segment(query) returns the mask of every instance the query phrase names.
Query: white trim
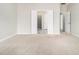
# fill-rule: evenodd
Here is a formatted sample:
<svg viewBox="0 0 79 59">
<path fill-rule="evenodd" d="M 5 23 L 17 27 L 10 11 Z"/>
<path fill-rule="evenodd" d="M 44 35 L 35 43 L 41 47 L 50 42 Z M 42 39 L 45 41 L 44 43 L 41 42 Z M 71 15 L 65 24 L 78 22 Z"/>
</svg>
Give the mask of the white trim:
<svg viewBox="0 0 79 59">
<path fill-rule="evenodd" d="M 0 39 L 0 42 L 4 42 L 3 41 L 8 39 L 16 35 L 17 34 L 12 34 L 14 35 L 10 35 L 2 39 Z"/>
<path fill-rule="evenodd" d="M 78 35 L 74 33 L 70 33 L 73 35 L 77 37 L 79 37 L 79 35 Z"/>
</svg>

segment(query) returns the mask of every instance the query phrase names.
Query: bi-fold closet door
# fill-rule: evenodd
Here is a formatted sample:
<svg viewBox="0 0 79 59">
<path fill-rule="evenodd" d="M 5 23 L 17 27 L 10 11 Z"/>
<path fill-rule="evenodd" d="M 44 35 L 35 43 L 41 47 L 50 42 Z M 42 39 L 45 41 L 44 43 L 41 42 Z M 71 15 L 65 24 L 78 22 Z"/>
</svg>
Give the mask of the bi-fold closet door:
<svg viewBox="0 0 79 59">
<path fill-rule="evenodd" d="M 45 18 L 47 21 L 47 30 L 48 34 L 53 34 L 53 27 L 54 29 L 53 22 L 54 22 L 53 15 L 53 10 L 45 10 L 46 14 L 45 13 Z M 37 34 L 37 11 L 39 10 L 32 10 L 31 13 L 31 33 L 33 34 Z"/>
</svg>

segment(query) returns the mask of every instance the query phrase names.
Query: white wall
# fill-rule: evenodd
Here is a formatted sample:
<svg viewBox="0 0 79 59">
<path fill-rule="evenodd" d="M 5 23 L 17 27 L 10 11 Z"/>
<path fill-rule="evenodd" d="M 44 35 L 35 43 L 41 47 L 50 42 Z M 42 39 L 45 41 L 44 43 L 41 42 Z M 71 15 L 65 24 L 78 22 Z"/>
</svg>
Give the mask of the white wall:
<svg viewBox="0 0 79 59">
<path fill-rule="evenodd" d="M 45 4 L 39 3 L 40 4 L 35 3 L 37 4 L 29 3 L 31 4 L 28 3 L 26 4 L 17 4 L 17 14 L 18 18 L 17 17 L 18 21 L 17 27 L 18 26 L 17 30 L 17 34 L 31 34 L 31 12 L 32 8 L 34 10 L 45 10 L 49 9 L 50 10 L 51 9 L 52 10 L 53 8 L 54 12 L 54 33 L 56 34 L 60 33 L 60 21 L 59 23 L 60 19 L 60 4 L 52 3 L 54 4 L 49 3 Z"/>
<path fill-rule="evenodd" d="M 26 5 L 22 4 L 17 4 L 17 34 L 30 34 L 31 32 L 31 17 L 30 19 L 31 13 L 30 8 L 26 8 Z"/>
<path fill-rule="evenodd" d="M 74 4 L 70 4 L 71 16 L 71 32 L 75 35 L 79 36 L 79 4 L 75 3 Z"/>
<path fill-rule="evenodd" d="M 60 5 L 58 3 L 54 8 L 54 34 L 60 34 Z"/>
<path fill-rule="evenodd" d="M 7 37 L 15 34 L 16 32 L 16 4 L 11 4 L 5 3 L 7 4 L 3 3 L 0 3 L 0 39 L 3 39 Z"/>
</svg>

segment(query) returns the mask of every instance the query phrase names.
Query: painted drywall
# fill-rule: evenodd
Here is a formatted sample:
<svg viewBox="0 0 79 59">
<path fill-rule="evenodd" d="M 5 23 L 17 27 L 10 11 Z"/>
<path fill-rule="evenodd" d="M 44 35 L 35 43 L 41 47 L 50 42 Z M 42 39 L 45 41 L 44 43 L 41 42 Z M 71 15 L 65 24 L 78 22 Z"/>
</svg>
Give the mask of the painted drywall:
<svg viewBox="0 0 79 59">
<path fill-rule="evenodd" d="M 0 3 L 0 40 L 8 37 L 8 36 L 12 36 L 12 35 L 16 34 L 16 19 L 17 21 L 16 14 L 16 4 L 4 3 Z"/>
<path fill-rule="evenodd" d="M 53 29 L 55 34 L 61 33 L 60 32 L 60 4 L 56 3 L 34 3 L 36 4 L 32 3 L 28 3 L 26 4 L 17 4 L 17 23 L 18 21 L 17 26 L 17 34 L 31 34 L 31 10 L 49 10 L 47 9 L 52 10 L 54 11 L 54 29 Z"/>
<path fill-rule="evenodd" d="M 71 17 L 71 33 L 73 33 L 73 34 L 78 36 L 79 38 L 79 4 L 77 3 L 73 3 L 75 4 L 70 4 Z"/>
<path fill-rule="evenodd" d="M 31 32 L 31 20 L 30 15 L 31 17 L 31 12 L 29 8 L 27 10 L 26 5 L 22 4 L 17 4 L 17 34 L 30 34 Z"/>
</svg>

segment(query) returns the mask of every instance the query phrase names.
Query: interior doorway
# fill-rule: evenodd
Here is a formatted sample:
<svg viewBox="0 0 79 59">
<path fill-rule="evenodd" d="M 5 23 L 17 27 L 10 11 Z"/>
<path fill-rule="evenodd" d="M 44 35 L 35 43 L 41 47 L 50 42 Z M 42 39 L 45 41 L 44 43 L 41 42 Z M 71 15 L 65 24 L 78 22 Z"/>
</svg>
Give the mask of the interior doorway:
<svg viewBox="0 0 79 59">
<path fill-rule="evenodd" d="M 53 10 L 32 10 L 32 12 L 31 17 L 32 15 L 31 20 L 31 26 L 32 34 L 53 34 Z"/>
<path fill-rule="evenodd" d="M 46 12 L 44 11 L 38 11 L 37 14 L 37 33 L 40 34 L 47 34 L 47 29 L 48 31 L 47 26 L 47 19 L 45 19 L 45 16 Z"/>
<path fill-rule="evenodd" d="M 70 12 L 64 12 L 66 13 L 61 13 L 60 16 L 60 26 L 61 24 L 60 29 L 61 34 L 63 32 L 70 33 L 71 31 L 71 23 L 70 16 Z"/>
</svg>

